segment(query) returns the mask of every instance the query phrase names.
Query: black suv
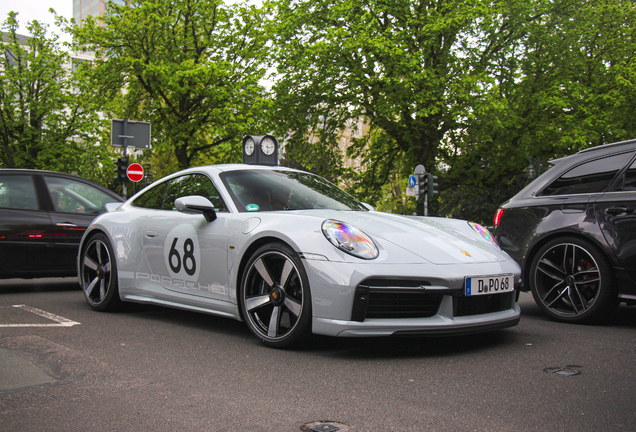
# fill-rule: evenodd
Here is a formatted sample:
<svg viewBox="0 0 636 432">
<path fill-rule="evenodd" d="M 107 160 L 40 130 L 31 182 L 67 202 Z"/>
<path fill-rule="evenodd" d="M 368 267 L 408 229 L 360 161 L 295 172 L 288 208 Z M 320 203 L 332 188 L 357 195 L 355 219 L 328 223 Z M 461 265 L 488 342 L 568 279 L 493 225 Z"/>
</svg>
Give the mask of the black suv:
<svg viewBox="0 0 636 432">
<path fill-rule="evenodd" d="M 550 162 L 555 165 L 500 207 L 495 217 L 495 236 L 501 247 L 522 266 L 523 290 L 531 290 L 536 302 L 545 313 L 556 320 L 564 322 L 589 322 L 602 317 L 612 311 L 622 301 L 636 305 L 636 139 L 586 149 L 576 154 Z"/>
</svg>

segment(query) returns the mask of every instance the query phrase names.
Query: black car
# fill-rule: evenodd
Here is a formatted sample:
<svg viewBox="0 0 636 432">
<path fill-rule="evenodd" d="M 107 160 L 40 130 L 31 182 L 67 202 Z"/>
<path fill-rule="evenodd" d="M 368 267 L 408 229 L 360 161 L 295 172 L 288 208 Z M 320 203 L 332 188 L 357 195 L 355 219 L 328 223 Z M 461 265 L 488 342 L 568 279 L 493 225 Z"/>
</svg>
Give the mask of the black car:
<svg viewBox="0 0 636 432">
<path fill-rule="evenodd" d="M 93 182 L 71 175 L 47 171 L 15 169 L 0 169 L 0 279 L 73 276 L 77 275 L 77 256 L 80 240 L 85 230 L 97 215 L 106 211 L 106 203 L 124 201 L 117 194 Z"/>
<path fill-rule="evenodd" d="M 495 236 L 501 247 L 522 266 L 523 290 L 531 290 L 536 302 L 545 313 L 556 320 L 564 322 L 588 322 L 601 318 L 613 310 L 620 301 L 636 305 L 636 139 L 587 149 L 575 154 L 552 162 L 554 166 L 501 206 L 495 217 Z"/>
</svg>

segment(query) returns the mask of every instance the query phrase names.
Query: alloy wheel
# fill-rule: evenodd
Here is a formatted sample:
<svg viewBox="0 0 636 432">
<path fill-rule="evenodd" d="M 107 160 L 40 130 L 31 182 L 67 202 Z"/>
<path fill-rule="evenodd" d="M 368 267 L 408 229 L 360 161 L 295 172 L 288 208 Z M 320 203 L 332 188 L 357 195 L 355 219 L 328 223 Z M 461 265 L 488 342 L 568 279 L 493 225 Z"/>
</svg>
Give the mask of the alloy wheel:
<svg viewBox="0 0 636 432">
<path fill-rule="evenodd" d="M 109 306 L 110 300 L 113 296 L 113 291 L 116 290 L 114 274 L 114 264 L 112 260 L 111 254 L 105 239 L 100 236 L 95 236 L 85 248 L 81 261 L 81 279 L 86 299 L 92 307 Z"/>
<path fill-rule="evenodd" d="M 542 303 L 550 312 L 559 317 L 576 317 L 584 314 L 593 308 L 598 300 L 603 285 L 602 273 L 597 262 L 592 253 L 580 245 L 571 243 L 559 243 L 547 249 L 535 263 L 534 274 L 534 286 L 538 297 Z"/>
<path fill-rule="evenodd" d="M 303 279 L 297 266 L 289 256 L 277 250 L 268 250 L 256 255 L 251 261 L 246 274 L 243 292 L 242 304 L 249 326 L 256 335 L 265 342 L 275 343 L 294 338 L 295 332 L 301 323 L 306 304 L 304 293 L 306 289 Z"/>
</svg>

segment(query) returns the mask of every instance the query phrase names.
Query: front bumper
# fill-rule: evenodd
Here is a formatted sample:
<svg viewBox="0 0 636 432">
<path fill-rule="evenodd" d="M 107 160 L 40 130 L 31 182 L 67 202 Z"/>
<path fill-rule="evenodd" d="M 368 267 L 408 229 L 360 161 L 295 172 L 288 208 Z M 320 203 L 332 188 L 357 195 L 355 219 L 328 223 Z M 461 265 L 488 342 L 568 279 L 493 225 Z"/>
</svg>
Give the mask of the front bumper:
<svg viewBox="0 0 636 432">
<path fill-rule="evenodd" d="M 508 274 L 514 274 L 515 281 L 519 281 L 519 267 L 510 261 L 453 266 L 444 266 L 428 264 L 407 264 L 403 265 L 362 263 L 358 264 L 305 260 L 305 267 L 308 274 L 312 296 L 313 321 L 312 326 L 312 333 L 333 336 L 353 337 L 368 336 L 412 335 L 456 335 L 482 332 L 514 326 L 520 321 L 520 309 L 516 303 L 517 293 L 492 294 L 504 300 L 504 306 L 487 313 L 480 313 L 458 316 L 457 300 L 463 296 L 464 277 L 469 276 Z M 360 319 L 356 312 L 356 288 L 363 284 L 368 278 L 394 280 L 420 280 L 424 282 L 420 292 L 424 295 L 432 294 L 441 298 L 438 308 L 427 316 L 416 317 L 364 318 Z M 382 292 L 390 291 L 393 287 L 385 287 Z"/>
<path fill-rule="evenodd" d="M 484 332 L 515 326 L 520 322 L 520 307 L 515 303 L 509 310 L 475 316 L 453 317 L 452 296 L 444 296 L 438 313 L 432 317 L 422 318 L 396 319 L 367 319 L 362 322 L 337 320 L 313 317 L 313 332 L 317 334 L 345 337 L 385 336 L 398 335 L 428 335 L 432 336 L 451 335 L 459 335 Z"/>
</svg>

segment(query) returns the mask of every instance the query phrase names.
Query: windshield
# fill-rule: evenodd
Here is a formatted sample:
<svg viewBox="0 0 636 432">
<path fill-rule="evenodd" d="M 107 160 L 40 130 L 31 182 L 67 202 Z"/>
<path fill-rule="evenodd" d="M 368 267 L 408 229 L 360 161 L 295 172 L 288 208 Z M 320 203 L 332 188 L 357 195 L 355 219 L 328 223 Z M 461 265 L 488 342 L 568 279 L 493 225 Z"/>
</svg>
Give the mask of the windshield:
<svg viewBox="0 0 636 432">
<path fill-rule="evenodd" d="M 239 171 L 232 171 L 221 174 L 221 178 L 240 212 L 252 211 L 298 210 L 315 209 L 354 210 L 367 210 L 363 204 L 333 184 L 321 177 L 309 173 L 278 170 L 243 170 Z"/>
</svg>

